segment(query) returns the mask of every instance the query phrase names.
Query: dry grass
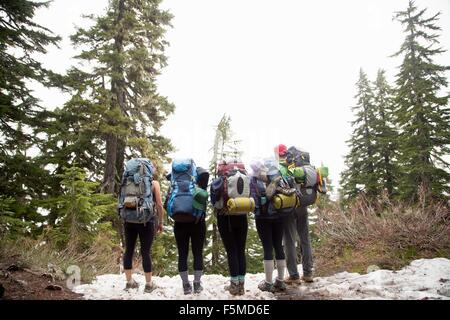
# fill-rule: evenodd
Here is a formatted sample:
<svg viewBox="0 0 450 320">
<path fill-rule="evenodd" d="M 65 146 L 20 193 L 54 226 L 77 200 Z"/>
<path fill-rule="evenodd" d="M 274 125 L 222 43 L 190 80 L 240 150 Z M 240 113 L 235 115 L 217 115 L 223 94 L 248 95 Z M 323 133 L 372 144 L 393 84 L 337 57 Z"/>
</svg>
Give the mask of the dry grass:
<svg viewBox="0 0 450 320">
<path fill-rule="evenodd" d="M 427 203 L 425 197 L 421 197 L 421 201 L 417 204 L 413 205 L 390 201 L 387 197 L 382 197 L 377 203 L 371 203 L 362 197 L 346 208 L 341 208 L 336 204 L 331 207 L 319 211 L 315 231 L 321 242 L 315 249 L 316 264 L 319 273 L 326 274 L 345 270 L 363 272 L 370 265 L 375 264 L 383 268 L 397 269 L 407 264 L 412 260 L 420 258 L 443 257 L 450 258 L 450 216 L 448 206 L 442 203 Z"/>
<path fill-rule="evenodd" d="M 0 260 L 3 262 L 13 263 L 21 267 L 30 269 L 45 273 L 51 269 L 62 277 L 66 277 L 65 271 L 72 265 L 78 266 L 81 271 L 81 281 L 88 282 L 93 279 L 96 275 L 107 273 L 118 273 L 121 253 L 121 247 L 116 248 L 109 246 L 108 242 L 100 235 L 89 249 L 83 252 L 76 252 L 70 249 L 62 250 L 58 250 L 50 243 L 41 239 L 21 238 L 16 240 L 2 239 L 2 245 L 0 248 Z"/>
</svg>

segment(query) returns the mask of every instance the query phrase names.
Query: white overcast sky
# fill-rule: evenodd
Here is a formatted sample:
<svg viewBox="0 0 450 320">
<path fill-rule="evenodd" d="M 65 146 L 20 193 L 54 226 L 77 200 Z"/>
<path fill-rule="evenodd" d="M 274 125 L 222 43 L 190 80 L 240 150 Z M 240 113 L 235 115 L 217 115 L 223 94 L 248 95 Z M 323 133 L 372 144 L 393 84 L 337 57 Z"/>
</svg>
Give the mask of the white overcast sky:
<svg viewBox="0 0 450 320">
<path fill-rule="evenodd" d="M 242 140 L 243 161 L 270 156 L 276 144 L 296 145 L 311 152 L 311 161 L 317 165 L 323 163 L 329 167 L 333 184 L 337 185 L 339 175 L 344 167 L 344 157 L 348 150 L 346 143 L 350 135 L 352 115 L 350 108 L 354 103 L 355 86 L 361 66 L 373 80 L 379 67 L 384 68 L 392 84 L 401 59 L 388 57 L 399 49 L 404 37 L 400 24 L 392 19 L 394 12 L 407 8 L 408 0 L 345 0 L 340 1 L 326 0 L 305 1 L 295 0 L 164 0 L 162 6 L 174 15 L 173 28 L 168 30 L 166 38 L 171 44 L 167 51 L 169 63 L 159 78 L 159 91 L 176 105 L 176 113 L 164 124 L 163 133 L 170 138 L 177 149 L 173 156 L 193 157 L 199 165 L 207 166 L 211 157 L 210 151 L 214 136 L 214 128 L 224 113 L 230 114 L 236 138 Z M 63 73 L 73 62 L 70 58 L 77 52 L 72 49 L 68 38 L 74 31 L 74 25 L 85 26 L 87 22 L 81 18 L 81 14 L 102 14 L 107 4 L 108 0 L 54 0 L 49 9 L 41 9 L 36 16 L 37 21 L 64 38 L 59 49 L 53 48 L 42 58 L 46 66 Z M 450 51 L 450 0 L 417 1 L 419 8 L 427 7 L 430 15 L 440 10 L 441 46 Z M 68 98 L 54 90 L 37 89 L 37 94 L 43 101 L 43 105 L 50 107 L 59 106 Z M 450 66 L 450 53 L 446 52 L 435 60 Z"/>
</svg>

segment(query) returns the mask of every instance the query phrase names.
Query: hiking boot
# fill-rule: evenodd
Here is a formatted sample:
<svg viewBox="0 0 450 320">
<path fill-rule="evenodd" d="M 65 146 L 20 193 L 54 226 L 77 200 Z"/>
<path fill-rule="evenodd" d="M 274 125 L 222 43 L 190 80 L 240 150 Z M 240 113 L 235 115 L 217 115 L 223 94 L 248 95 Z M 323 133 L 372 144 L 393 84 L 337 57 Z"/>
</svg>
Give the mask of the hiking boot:
<svg viewBox="0 0 450 320">
<path fill-rule="evenodd" d="M 201 282 L 194 282 L 193 285 L 194 289 L 194 293 L 197 294 L 201 293 L 202 292 L 204 288 L 202 287 Z"/>
<path fill-rule="evenodd" d="M 276 292 L 286 291 L 286 285 L 284 281 L 277 279 L 276 280 L 273 287 Z"/>
<path fill-rule="evenodd" d="M 264 280 L 258 285 L 258 288 L 262 291 L 269 292 L 273 293 L 274 291 L 274 287 L 272 283 L 269 283 Z"/>
<path fill-rule="evenodd" d="M 185 295 L 192 294 L 192 287 L 190 283 L 191 282 L 186 282 L 188 283 L 183 283 L 183 290 Z"/>
<path fill-rule="evenodd" d="M 235 296 L 240 294 L 240 287 L 238 282 L 230 281 L 230 284 L 226 286 L 225 285 L 225 290 L 230 292 L 231 295 Z"/>
<path fill-rule="evenodd" d="M 244 281 L 240 281 L 239 284 L 239 295 L 244 295 L 245 293 L 245 283 Z"/>
<path fill-rule="evenodd" d="M 303 281 L 307 283 L 312 283 L 314 282 L 313 277 L 311 274 L 306 274 L 308 275 L 303 275 L 302 278 Z"/>
<path fill-rule="evenodd" d="M 126 283 L 126 286 L 124 290 L 129 291 L 127 290 L 134 289 L 138 289 L 139 287 L 139 283 L 137 283 L 133 278 L 131 281 Z"/>
<path fill-rule="evenodd" d="M 300 284 L 301 282 L 300 278 L 297 274 L 297 276 L 290 276 L 286 277 L 284 281 L 285 283 L 285 284 L 289 285 Z"/>
<path fill-rule="evenodd" d="M 151 293 L 157 288 L 156 284 L 152 281 L 151 283 L 147 283 L 145 286 L 144 292 L 147 293 Z"/>
</svg>

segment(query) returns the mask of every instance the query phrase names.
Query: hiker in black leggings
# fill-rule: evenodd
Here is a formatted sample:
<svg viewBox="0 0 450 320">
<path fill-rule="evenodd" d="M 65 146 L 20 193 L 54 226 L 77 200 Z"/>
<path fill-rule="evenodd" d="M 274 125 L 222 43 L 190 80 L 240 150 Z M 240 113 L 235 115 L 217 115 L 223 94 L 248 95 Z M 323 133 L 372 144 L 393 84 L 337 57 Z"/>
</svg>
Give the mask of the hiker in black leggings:
<svg viewBox="0 0 450 320">
<path fill-rule="evenodd" d="M 230 286 L 225 287 L 232 295 L 243 294 L 245 293 L 244 287 L 246 271 L 246 254 L 245 254 L 248 225 L 247 215 L 238 215 L 234 216 L 217 214 L 217 219 L 218 229 L 222 239 L 227 255 L 228 263 L 231 279 Z"/>
<path fill-rule="evenodd" d="M 132 265 L 133 255 L 137 239 L 139 236 L 140 246 L 140 250 L 142 258 L 143 268 L 144 272 L 148 273 L 152 272 L 152 262 L 150 256 L 150 250 L 153 242 L 154 236 L 154 219 L 152 219 L 145 224 L 130 223 L 126 222 L 124 226 L 125 238 L 125 243 L 126 247 L 124 257 L 124 270 L 132 270 Z"/>
<path fill-rule="evenodd" d="M 285 290 L 284 278 L 285 268 L 286 266 L 285 255 L 282 244 L 283 234 L 283 220 L 279 217 L 275 215 L 273 218 L 255 216 L 257 231 L 263 246 L 264 254 L 264 267 L 266 278 L 264 282 L 260 284 L 259 288 L 264 291 Z M 273 251 L 275 251 L 276 266 L 278 274 L 274 285 L 272 279 L 274 268 L 273 255 Z"/>
<path fill-rule="evenodd" d="M 283 233 L 283 223 L 282 219 L 276 218 L 272 219 L 256 218 L 256 225 L 259 236 L 263 246 L 264 254 L 264 260 L 273 260 L 273 251 L 275 251 L 275 256 L 276 260 L 281 260 L 285 259 L 285 257 L 282 243 Z"/>
<path fill-rule="evenodd" d="M 203 251 L 206 235 L 206 226 L 204 218 L 197 222 L 175 222 L 174 226 L 174 230 L 178 251 L 178 269 L 183 282 L 184 293 L 189 295 L 192 291 L 192 288 L 188 278 L 188 265 L 189 245 L 191 242 L 194 264 L 194 292 L 198 293 L 202 291 L 201 282 L 201 278 L 203 271 Z"/>
<path fill-rule="evenodd" d="M 158 181 L 154 180 L 152 182 L 152 190 L 158 219 L 152 218 L 146 223 L 124 223 L 125 243 L 125 251 L 123 259 L 123 264 L 127 282 L 125 290 L 138 288 L 138 283 L 132 278 L 133 260 L 133 256 L 138 236 L 139 236 L 141 257 L 146 280 L 145 292 L 149 293 L 153 291 L 156 287 L 152 280 L 152 263 L 150 253 L 155 233 L 160 234 L 163 230 L 163 207 L 160 190 L 160 185 Z"/>
<path fill-rule="evenodd" d="M 255 221 L 258 234 L 263 246 L 264 254 L 264 262 L 265 280 L 260 283 L 258 288 L 263 291 L 283 291 L 287 288 L 284 282 L 284 275 L 286 266 L 285 255 L 282 244 L 284 230 L 283 227 L 283 221 L 280 215 L 274 209 L 266 195 L 266 186 L 269 180 L 263 164 L 259 162 L 255 162 L 251 166 L 253 170 L 253 176 L 251 182 L 251 192 L 256 204 L 255 212 Z M 274 260 L 273 251 L 275 251 L 276 266 L 278 274 L 275 283 L 273 282 Z"/>
</svg>

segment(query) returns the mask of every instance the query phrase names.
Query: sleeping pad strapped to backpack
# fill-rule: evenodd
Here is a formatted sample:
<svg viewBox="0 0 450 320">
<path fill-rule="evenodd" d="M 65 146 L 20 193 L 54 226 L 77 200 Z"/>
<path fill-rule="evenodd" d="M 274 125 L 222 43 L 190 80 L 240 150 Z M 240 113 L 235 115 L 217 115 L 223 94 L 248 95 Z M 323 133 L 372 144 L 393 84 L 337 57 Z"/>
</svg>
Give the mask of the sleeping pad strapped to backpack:
<svg viewBox="0 0 450 320">
<path fill-rule="evenodd" d="M 253 211 L 255 208 L 255 204 L 254 200 L 250 195 L 250 177 L 248 176 L 243 163 L 237 160 L 232 160 L 230 161 L 220 161 L 217 166 L 217 173 L 218 177 L 213 182 L 210 189 L 211 199 L 214 208 L 218 210 L 219 214 L 232 215 L 237 215 L 246 214 Z"/>
<path fill-rule="evenodd" d="M 295 208 L 299 206 L 299 202 L 294 184 L 287 176 L 283 175 L 280 164 L 274 159 L 266 159 L 265 164 L 268 171 L 267 177 L 268 181 L 266 192 L 268 199 L 270 199 L 269 211 L 274 209 L 279 214 L 283 215 L 292 213 Z"/>
</svg>

